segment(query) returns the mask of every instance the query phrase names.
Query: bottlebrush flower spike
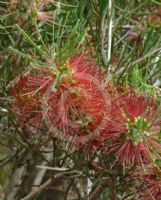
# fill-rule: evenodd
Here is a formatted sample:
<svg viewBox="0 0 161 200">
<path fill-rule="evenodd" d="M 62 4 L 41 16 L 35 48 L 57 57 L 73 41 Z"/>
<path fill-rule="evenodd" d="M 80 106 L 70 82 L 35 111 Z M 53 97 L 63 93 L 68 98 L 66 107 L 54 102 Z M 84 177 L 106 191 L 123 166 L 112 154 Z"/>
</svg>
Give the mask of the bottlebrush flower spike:
<svg viewBox="0 0 161 200">
<path fill-rule="evenodd" d="M 105 116 L 106 107 L 108 102 L 105 96 L 105 90 L 103 86 L 103 80 L 102 82 L 104 76 L 99 67 L 95 65 L 91 58 L 87 55 L 78 55 L 70 59 L 67 65 L 60 67 L 60 75 L 59 79 L 60 81 L 54 91 L 53 89 L 53 82 L 48 88 L 46 94 L 44 93 L 44 108 L 45 117 L 49 127 L 54 127 L 50 129 L 56 130 L 53 128 L 60 128 L 64 133 L 73 135 L 82 136 L 84 139 L 88 133 L 91 132 L 99 126 L 102 122 Z"/>
<path fill-rule="evenodd" d="M 30 99 L 37 102 L 41 102 L 38 108 L 42 107 L 41 108 L 42 119 L 50 130 L 52 132 L 55 134 L 60 130 L 66 135 L 86 137 L 90 131 L 91 133 L 100 126 L 105 117 L 106 108 L 108 103 L 106 96 L 106 92 L 103 85 L 103 81 L 104 75 L 98 66 L 96 66 L 89 56 L 84 54 L 82 55 L 78 55 L 70 59 L 69 62 L 62 66 L 57 65 L 57 69 L 55 72 L 52 67 L 50 68 L 42 68 L 38 70 L 33 70 L 31 74 L 26 77 L 25 87 L 21 87 L 15 96 L 17 97 L 18 95 L 24 98 Z M 24 105 L 22 109 L 23 111 Z M 92 139 L 92 135 L 90 138 Z"/>
<path fill-rule="evenodd" d="M 122 91 L 115 95 L 116 98 L 113 100 L 114 104 L 112 106 L 111 118 L 107 125 L 108 129 L 104 131 L 102 135 L 106 139 L 108 146 L 108 153 L 115 152 L 116 160 L 120 162 L 124 165 L 140 165 L 145 163 L 149 163 L 160 157 L 160 153 L 159 151 L 161 148 L 160 139 L 158 135 L 161 129 L 161 114 L 160 109 L 158 104 L 155 100 L 139 94 L 133 90 L 126 92 L 126 93 Z"/>
</svg>

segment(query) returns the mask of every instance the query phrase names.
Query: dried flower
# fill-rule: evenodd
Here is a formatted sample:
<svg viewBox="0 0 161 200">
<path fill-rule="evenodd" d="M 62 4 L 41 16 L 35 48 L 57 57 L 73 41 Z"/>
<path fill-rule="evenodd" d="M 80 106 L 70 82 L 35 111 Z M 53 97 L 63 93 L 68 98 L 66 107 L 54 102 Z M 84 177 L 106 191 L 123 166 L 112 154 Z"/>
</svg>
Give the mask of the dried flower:
<svg viewBox="0 0 161 200">
<path fill-rule="evenodd" d="M 155 12 L 155 14 L 149 15 L 147 22 L 148 24 L 149 25 L 155 28 L 160 28 L 161 26 L 161 8 L 159 7 Z"/>
<path fill-rule="evenodd" d="M 157 167 L 148 167 L 145 172 L 140 172 L 135 175 L 135 178 L 137 178 L 136 191 L 136 192 L 139 196 L 139 199 L 144 200 L 161 200 L 161 172 L 159 168 Z"/>
<path fill-rule="evenodd" d="M 35 1 L 32 2 L 31 0 L 31 7 L 34 8 L 34 13 L 37 19 L 43 22 L 48 23 L 49 23 L 53 21 L 53 15 L 50 11 L 46 11 L 46 8 L 53 2 L 50 0 L 42 0 L 38 1 L 33 2 Z"/>
</svg>

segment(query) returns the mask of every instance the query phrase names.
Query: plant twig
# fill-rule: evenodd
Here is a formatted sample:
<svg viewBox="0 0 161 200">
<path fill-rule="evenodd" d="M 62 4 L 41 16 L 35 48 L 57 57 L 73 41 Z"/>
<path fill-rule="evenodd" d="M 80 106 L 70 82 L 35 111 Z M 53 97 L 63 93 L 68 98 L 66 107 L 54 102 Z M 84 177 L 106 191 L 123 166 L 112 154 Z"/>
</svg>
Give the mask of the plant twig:
<svg viewBox="0 0 161 200">
<path fill-rule="evenodd" d="M 14 160 L 15 158 L 16 160 L 16 157 L 20 156 L 20 154 L 24 153 L 25 149 L 18 149 L 20 150 L 16 150 L 18 151 L 16 152 L 10 157 L 6 159 L 0 164 L 0 168 L 4 167 L 6 165 L 10 162 Z"/>
<path fill-rule="evenodd" d="M 101 193 L 105 188 L 106 187 L 111 185 L 112 183 L 112 181 L 110 177 L 104 177 L 106 178 L 102 178 L 101 183 L 97 185 L 97 186 L 91 194 L 90 193 L 89 200 L 95 200 L 99 199 Z"/>
<path fill-rule="evenodd" d="M 161 47 L 160 47 L 156 49 L 155 49 L 152 51 L 148 53 L 142 57 L 133 62 L 132 65 L 134 65 L 143 61 L 147 58 L 153 56 L 153 54 L 157 53 L 157 52 L 161 51 Z"/>
<path fill-rule="evenodd" d="M 74 170 L 67 172 L 63 172 L 55 175 L 53 180 L 53 177 L 49 178 L 46 182 L 39 187 L 37 188 L 34 189 L 36 190 L 31 191 L 29 194 L 19 200 L 29 200 L 31 199 L 39 193 L 50 185 L 53 184 L 56 180 L 66 177 L 64 176 L 69 176 L 70 178 L 70 175 L 73 176 L 73 173 L 76 173 L 76 170 Z"/>
<path fill-rule="evenodd" d="M 111 57 L 112 43 L 112 28 L 113 24 L 112 13 L 112 0 L 109 0 L 109 21 L 108 36 L 108 63 L 110 61 Z M 110 67 L 109 70 L 110 72 Z"/>
</svg>

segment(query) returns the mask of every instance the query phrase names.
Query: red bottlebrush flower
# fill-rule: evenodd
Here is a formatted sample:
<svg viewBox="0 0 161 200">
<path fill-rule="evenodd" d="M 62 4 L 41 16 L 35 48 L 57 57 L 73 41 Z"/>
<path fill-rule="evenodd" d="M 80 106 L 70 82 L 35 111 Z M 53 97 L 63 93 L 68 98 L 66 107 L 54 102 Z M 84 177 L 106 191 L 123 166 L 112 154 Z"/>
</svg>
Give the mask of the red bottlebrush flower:
<svg viewBox="0 0 161 200">
<path fill-rule="evenodd" d="M 49 127 L 55 131 L 55 127 L 60 129 L 67 134 L 80 136 L 82 137 L 82 141 L 90 140 L 98 134 L 98 132 L 93 133 L 94 130 L 98 129 L 98 128 L 104 120 L 107 103 L 108 102 L 105 95 L 105 91 L 102 80 L 104 76 L 100 69 L 91 61 L 89 56 L 85 55 L 78 55 L 69 60 L 68 65 L 60 69 L 60 83 L 58 80 L 57 86 L 55 92 L 53 89 L 53 84 L 48 87 L 47 91 L 44 95 L 44 108 L 45 118 L 47 122 Z M 86 137 L 90 132 L 90 137 Z"/>
<path fill-rule="evenodd" d="M 86 137 L 90 132 L 90 136 L 87 140 L 92 139 L 93 135 L 94 130 L 99 129 L 103 123 L 105 116 L 106 118 L 105 112 L 107 111 L 106 107 L 108 103 L 105 90 L 103 86 L 103 80 L 102 82 L 104 76 L 100 69 L 94 63 L 89 56 L 85 55 L 78 55 L 69 60 L 69 62 L 64 66 L 58 66 L 57 69 L 58 73 L 51 68 L 42 69 L 42 68 L 38 71 L 27 76 L 26 85 L 20 89 L 20 84 L 19 87 L 20 92 L 17 92 L 18 95 L 26 99 L 31 98 L 31 101 L 41 102 L 41 106 L 39 104 L 37 108 L 41 108 L 42 118 L 46 125 L 52 133 L 56 134 L 60 131 L 64 133 L 63 137 L 66 135 L 71 136 Z M 94 134 L 99 134 L 96 130 Z"/>
<path fill-rule="evenodd" d="M 155 167 L 147 167 L 149 168 L 145 171 L 147 172 L 141 172 L 138 174 L 136 176 L 138 184 L 136 186 L 136 191 L 139 195 L 140 193 L 140 199 L 143 200 L 161 200 L 161 172 L 159 168 Z"/>
<path fill-rule="evenodd" d="M 112 106 L 111 119 L 108 121 L 107 126 L 108 128 L 102 134 L 102 138 L 107 141 L 108 147 L 108 153 L 115 152 L 116 159 L 125 165 L 132 165 L 132 166 L 136 164 L 140 165 L 146 163 L 148 163 L 160 157 L 159 149 L 161 148 L 159 137 L 156 133 L 159 133 L 161 129 L 161 117 L 160 113 L 159 106 L 155 100 L 139 94 L 133 91 L 129 91 L 126 93 L 119 92 L 114 101 L 115 102 Z"/>
</svg>

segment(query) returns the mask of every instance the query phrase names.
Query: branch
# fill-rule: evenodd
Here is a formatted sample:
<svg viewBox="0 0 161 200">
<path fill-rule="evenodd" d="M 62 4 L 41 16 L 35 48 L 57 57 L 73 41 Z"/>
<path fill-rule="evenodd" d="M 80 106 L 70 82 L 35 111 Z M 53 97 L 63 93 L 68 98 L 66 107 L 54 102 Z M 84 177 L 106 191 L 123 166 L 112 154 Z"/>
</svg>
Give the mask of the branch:
<svg viewBox="0 0 161 200">
<path fill-rule="evenodd" d="M 112 0 L 109 0 L 109 21 L 108 36 L 108 63 L 110 61 L 111 57 L 112 42 L 112 27 L 113 23 L 112 14 Z M 110 67 L 109 70 L 110 72 Z"/>
<path fill-rule="evenodd" d="M 33 185 L 40 185 L 44 177 L 47 170 L 46 168 L 40 168 L 39 168 L 38 172 L 33 182 Z M 46 159 L 50 162 L 52 159 L 52 152 L 51 152 L 47 154 L 46 155 Z M 46 161 L 43 161 L 42 164 L 44 167 L 47 167 L 44 165 L 47 165 Z"/>
<path fill-rule="evenodd" d="M 37 194 L 43 190 L 53 182 L 53 179 L 51 178 L 49 179 L 43 184 L 39 187 L 35 189 L 35 190 L 31 192 L 26 196 L 23 198 L 20 199 L 23 200 L 28 200 L 32 198 Z"/>
<path fill-rule="evenodd" d="M 53 179 L 53 177 L 49 178 L 46 182 L 39 187 L 37 188 L 35 188 L 35 190 L 30 192 L 29 194 L 19 200 L 28 200 L 32 199 L 32 198 L 43 190 L 47 188 L 49 185 L 53 184 L 56 180 L 66 177 L 66 176 L 70 178 L 70 176 L 67 176 L 71 174 L 72 177 L 74 172 L 75 175 L 76 171 L 77 170 L 73 170 L 68 172 L 63 172 L 55 175 Z M 79 175 L 80 177 L 80 173 L 79 171 Z"/>
<path fill-rule="evenodd" d="M 100 195 L 105 188 L 106 187 L 111 185 L 112 183 L 112 181 L 110 177 L 104 177 L 106 178 L 102 178 L 101 182 L 94 190 L 89 197 L 89 200 L 95 200 L 99 199 Z"/>
<path fill-rule="evenodd" d="M 142 57 L 132 63 L 132 65 L 134 65 L 141 62 L 147 58 L 153 56 L 153 54 L 158 53 L 156 52 L 161 51 L 161 47 L 156 49 L 155 49 L 152 51 L 148 53 Z"/>
<path fill-rule="evenodd" d="M 101 41 L 101 51 L 103 59 L 104 64 L 107 65 L 111 59 L 112 42 L 112 34 L 113 22 L 112 1 L 113 0 L 109 0 L 109 2 L 108 6 L 105 10 L 102 18 L 101 25 L 102 38 Z M 108 33 L 108 46 L 107 55 L 106 53 L 104 45 L 105 41 L 106 31 L 106 15 L 108 11 L 109 15 Z M 111 70 L 109 67 L 108 72 L 112 71 Z"/>
<path fill-rule="evenodd" d="M 10 162 L 14 160 L 19 156 L 21 155 L 19 154 L 23 154 L 25 151 L 25 149 L 19 149 L 21 150 L 17 150 L 17 152 L 16 152 L 10 157 L 6 159 L 0 164 L 0 168 L 4 167 L 6 165 Z"/>
</svg>

